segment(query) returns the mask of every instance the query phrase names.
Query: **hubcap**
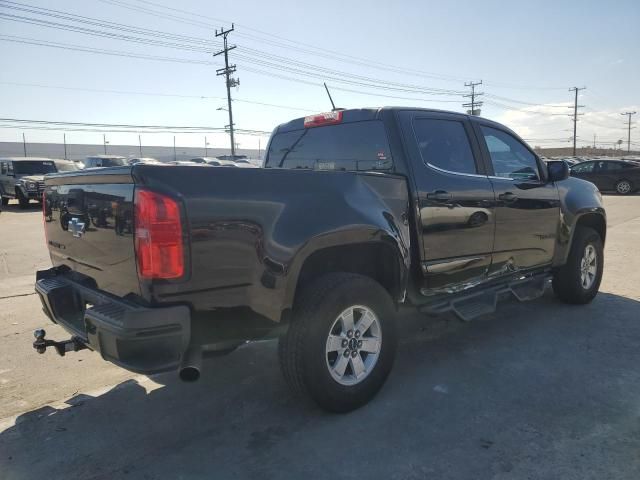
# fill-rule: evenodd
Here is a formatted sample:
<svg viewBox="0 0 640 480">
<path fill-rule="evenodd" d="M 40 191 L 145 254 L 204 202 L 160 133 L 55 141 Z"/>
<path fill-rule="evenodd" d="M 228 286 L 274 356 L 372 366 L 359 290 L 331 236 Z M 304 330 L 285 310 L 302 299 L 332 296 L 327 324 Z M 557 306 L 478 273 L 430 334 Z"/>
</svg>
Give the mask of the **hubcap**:
<svg viewBox="0 0 640 480">
<path fill-rule="evenodd" d="M 364 380 L 373 369 L 379 357 L 382 340 L 382 335 L 380 321 L 371 309 L 360 304 L 346 309 L 337 317 L 329 331 L 325 349 L 326 365 L 333 378 L 339 383 L 346 386 L 354 385 Z"/>
<path fill-rule="evenodd" d="M 583 256 L 581 260 L 580 268 L 581 278 L 582 289 L 587 290 L 591 288 L 595 281 L 597 270 L 597 253 L 595 247 L 589 244 L 585 248 Z"/>
<path fill-rule="evenodd" d="M 631 188 L 631 185 L 626 181 L 622 181 L 618 183 L 617 188 L 618 192 L 621 193 L 625 194 L 629 192 Z"/>
</svg>

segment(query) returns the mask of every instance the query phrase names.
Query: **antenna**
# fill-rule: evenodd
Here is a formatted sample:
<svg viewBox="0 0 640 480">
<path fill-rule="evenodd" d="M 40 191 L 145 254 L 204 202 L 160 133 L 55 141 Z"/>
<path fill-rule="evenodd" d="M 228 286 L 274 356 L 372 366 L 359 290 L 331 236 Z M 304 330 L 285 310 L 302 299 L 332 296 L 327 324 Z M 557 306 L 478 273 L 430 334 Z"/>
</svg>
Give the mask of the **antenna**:
<svg viewBox="0 0 640 480">
<path fill-rule="evenodd" d="M 337 110 L 333 101 L 329 90 L 327 86 L 326 82 L 323 82 L 325 89 L 332 105 L 332 111 L 336 111 Z"/>
</svg>

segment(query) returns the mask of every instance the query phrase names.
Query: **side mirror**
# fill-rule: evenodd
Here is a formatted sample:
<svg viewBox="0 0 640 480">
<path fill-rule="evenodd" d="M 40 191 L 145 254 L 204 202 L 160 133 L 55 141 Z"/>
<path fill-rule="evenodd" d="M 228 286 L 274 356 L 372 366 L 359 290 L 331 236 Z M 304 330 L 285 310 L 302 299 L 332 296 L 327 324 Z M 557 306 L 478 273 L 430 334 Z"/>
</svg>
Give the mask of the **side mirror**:
<svg viewBox="0 0 640 480">
<path fill-rule="evenodd" d="M 569 168 L 568 164 L 564 161 L 551 161 L 547 163 L 548 176 L 549 182 L 554 182 L 561 181 L 567 179 L 570 175 Z"/>
</svg>

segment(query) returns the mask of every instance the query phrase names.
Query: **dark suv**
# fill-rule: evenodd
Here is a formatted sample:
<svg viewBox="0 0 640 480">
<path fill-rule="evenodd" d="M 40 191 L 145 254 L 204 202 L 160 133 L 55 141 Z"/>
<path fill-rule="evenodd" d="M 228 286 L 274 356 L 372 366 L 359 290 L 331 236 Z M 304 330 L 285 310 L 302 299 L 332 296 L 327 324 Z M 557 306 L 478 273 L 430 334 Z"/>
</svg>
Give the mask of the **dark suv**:
<svg viewBox="0 0 640 480">
<path fill-rule="evenodd" d="M 34 157 L 10 157 L 6 158 L 0 158 L 0 195 L 2 199 L 2 205 L 7 205 L 10 199 L 17 198 L 21 209 L 27 209 L 30 200 L 41 200 L 44 187 L 44 175 L 58 171 L 54 160 L 46 158 Z"/>
</svg>

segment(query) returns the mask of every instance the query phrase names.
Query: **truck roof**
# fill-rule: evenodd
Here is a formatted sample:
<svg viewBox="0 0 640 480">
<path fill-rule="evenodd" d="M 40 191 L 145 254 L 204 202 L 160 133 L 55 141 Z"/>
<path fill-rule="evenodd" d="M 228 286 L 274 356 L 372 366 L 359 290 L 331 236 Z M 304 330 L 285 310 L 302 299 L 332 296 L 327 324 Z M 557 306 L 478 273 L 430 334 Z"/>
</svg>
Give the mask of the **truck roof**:
<svg viewBox="0 0 640 480">
<path fill-rule="evenodd" d="M 354 109 L 347 109 L 341 110 L 343 115 L 341 123 L 346 123 L 380 119 L 383 111 L 419 111 L 437 113 L 444 113 L 450 115 L 457 116 L 462 119 L 467 118 L 482 118 L 483 122 L 494 123 L 504 129 L 504 125 L 499 124 L 487 119 L 480 117 L 472 117 L 465 113 L 438 109 L 402 106 L 386 106 L 384 107 L 374 107 Z M 279 125 L 275 129 L 273 133 L 281 133 L 296 130 L 304 129 L 304 121 L 305 117 L 300 117 Z"/>
<path fill-rule="evenodd" d="M 50 158 L 44 157 L 0 157 L 0 161 L 11 161 L 15 162 L 26 161 L 50 161 L 59 160 L 57 159 Z"/>
</svg>

